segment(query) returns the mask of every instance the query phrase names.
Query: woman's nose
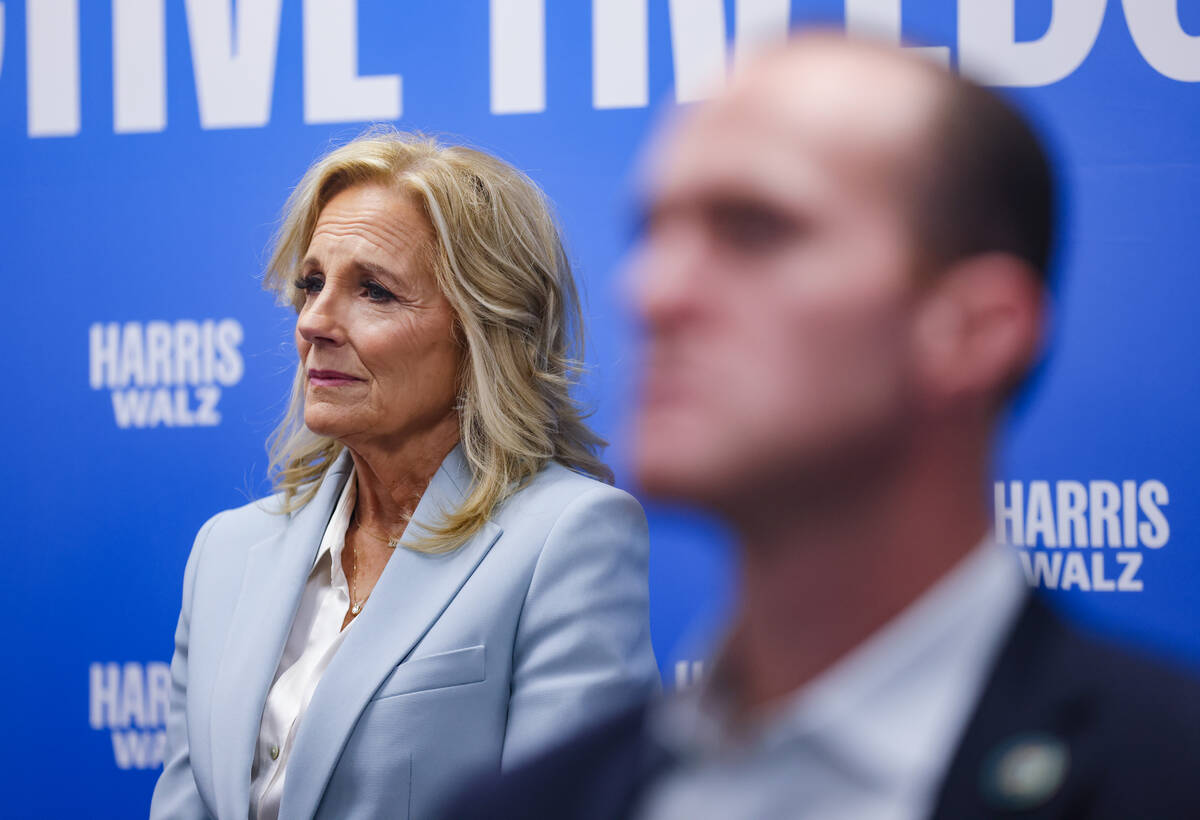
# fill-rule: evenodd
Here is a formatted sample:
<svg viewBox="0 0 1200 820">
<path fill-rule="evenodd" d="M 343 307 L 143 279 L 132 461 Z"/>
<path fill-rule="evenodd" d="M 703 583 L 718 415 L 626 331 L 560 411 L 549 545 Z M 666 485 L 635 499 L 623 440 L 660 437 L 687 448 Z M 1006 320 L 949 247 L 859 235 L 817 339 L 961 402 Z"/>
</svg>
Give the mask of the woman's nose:
<svg viewBox="0 0 1200 820">
<path fill-rule="evenodd" d="M 345 341 L 345 326 L 339 301 L 331 290 L 327 288 L 309 296 L 297 319 L 297 332 L 308 343 L 314 345 L 337 346 Z"/>
</svg>

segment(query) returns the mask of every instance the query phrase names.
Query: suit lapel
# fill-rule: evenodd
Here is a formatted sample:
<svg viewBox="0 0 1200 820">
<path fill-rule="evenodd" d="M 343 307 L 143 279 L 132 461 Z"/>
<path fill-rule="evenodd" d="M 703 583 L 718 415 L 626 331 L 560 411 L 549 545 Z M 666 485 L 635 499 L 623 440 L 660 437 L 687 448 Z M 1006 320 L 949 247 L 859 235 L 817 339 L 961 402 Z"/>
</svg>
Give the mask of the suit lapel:
<svg viewBox="0 0 1200 820">
<path fill-rule="evenodd" d="M 212 764 L 220 817 L 244 816 L 248 808 L 251 767 L 265 701 L 326 526 L 344 484 L 351 462 L 345 453 L 328 471 L 313 499 L 288 519 L 281 518 L 280 532 L 253 545 L 247 555 L 241 590 L 230 624 L 229 633 L 213 688 L 211 727 L 214 753 Z"/>
<path fill-rule="evenodd" d="M 288 764 L 280 817 L 311 817 L 316 813 L 330 776 L 361 713 L 382 681 L 410 652 L 439 617 L 502 532 L 491 521 L 469 541 L 449 555 L 428 555 L 400 548 L 391 556 L 367 603 L 320 680 L 299 727 Z M 457 508 L 470 486 L 470 474 L 458 447 L 446 457 L 420 501 L 409 526 L 419 530 L 438 524 L 443 514 Z"/>
<path fill-rule="evenodd" d="M 1079 792 L 1091 777 L 1089 761 L 1080 753 L 1079 741 L 1094 725 L 1094 691 L 1088 676 L 1095 671 L 1084 644 L 1037 596 L 1031 595 L 996 663 L 940 789 L 934 819 L 994 816 L 1015 812 L 1028 817 L 1057 817 L 1073 815 L 1069 807 L 1077 804 Z M 1003 776 L 1005 763 L 1015 761 L 1017 754 L 1024 754 L 1027 770 L 1031 761 L 1039 763 L 1040 776 L 1028 782 L 1009 783 Z"/>
</svg>

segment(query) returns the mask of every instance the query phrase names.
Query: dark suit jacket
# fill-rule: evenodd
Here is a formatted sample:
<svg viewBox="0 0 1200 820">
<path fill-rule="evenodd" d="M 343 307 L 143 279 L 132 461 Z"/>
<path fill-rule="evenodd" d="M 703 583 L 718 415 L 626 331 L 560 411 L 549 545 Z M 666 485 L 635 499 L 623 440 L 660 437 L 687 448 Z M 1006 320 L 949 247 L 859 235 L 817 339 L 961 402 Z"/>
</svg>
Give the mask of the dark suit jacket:
<svg viewBox="0 0 1200 820">
<path fill-rule="evenodd" d="M 942 820 L 991 817 L 1152 819 L 1167 818 L 1200 818 L 1200 683 L 1157 663 L 1083 635 L 1031 595 L 1002 650 L 940 788 L 934 817 Z M 556 818 L 580 820 L 607 820 L 630 817 L 644 788 L 672 765 L 671 755 L 651 738 L 646 729 L 648 706 L 644 704 L 541 756 L 507 776 L 479 782 L 448 809 L 445 818 Z M 1006 750 L 1022 738 L 1043 738 L 1051 749 L 1065 752 L 1066 772 L 1057 786 L 1035 805 L 1021 806 L 996 787 L 996 769 Z"/>
</svg>

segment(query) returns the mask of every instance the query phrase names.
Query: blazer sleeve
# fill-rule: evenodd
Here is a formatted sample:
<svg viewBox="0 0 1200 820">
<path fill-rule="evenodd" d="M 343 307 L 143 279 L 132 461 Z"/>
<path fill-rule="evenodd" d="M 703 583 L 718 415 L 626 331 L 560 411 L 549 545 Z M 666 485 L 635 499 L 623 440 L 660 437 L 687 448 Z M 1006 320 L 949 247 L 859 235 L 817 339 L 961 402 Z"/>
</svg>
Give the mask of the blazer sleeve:
<svg viewBox="0 0 1200 820">
<path fill-rule="evenodd" d="M 586 491 L 569 503 L 549 532 L 533 574 L 516 631 L 509 710 L 501 763 L 502 770 L 517 765 L 548 745 L 657 692 L 661 683 L 651 644 L 648 601 L 648 535 L 645 515 L 639 503 L 625 492 L 605 485 Z"/>
<path fill-rule="evenodd" d="M 166 724 L 166 745 L 163 770 L 155 786 L 150 809 L 150 820 L 188 820 L 192 818 L 206 819 L 210 816 L 198 792 L 191 767 L 186 720 L 186 709 L 188 670 L 188 642 L 190 619 L 199 556 L 218 516 L 214 516 L 206 522 L 197 535 L 185 569 L 181 610 L 175 634 L 175 649 L 170 667 L 171 683 Z"/>
</svg>

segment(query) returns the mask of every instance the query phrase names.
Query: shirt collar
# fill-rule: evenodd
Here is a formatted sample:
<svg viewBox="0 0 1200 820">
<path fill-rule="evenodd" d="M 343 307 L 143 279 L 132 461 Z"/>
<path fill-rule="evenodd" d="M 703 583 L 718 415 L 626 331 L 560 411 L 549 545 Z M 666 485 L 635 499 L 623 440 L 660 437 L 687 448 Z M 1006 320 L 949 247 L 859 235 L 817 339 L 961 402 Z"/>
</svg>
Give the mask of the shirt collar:
<svg viewBox="0 0 1200 820">
<path fill-rule="evenodd" d="M 798 743 L 818 744 L 829 758 L 859 777 L 881 782 L 923 783 L 941 774 L 981 688 L 985 676 L 1026 595 L 1025 585 L 1011 552 L 987 539 L 895 618 L 811 682 L 803 686 L 734 743 L 720 695 L 711 684 L 699 686 L 667 701 L 654 719 L 654 732 L 673 750 L 688 755 L 707 755 L 737 747 L 768 752 Z"/>
</svg>

